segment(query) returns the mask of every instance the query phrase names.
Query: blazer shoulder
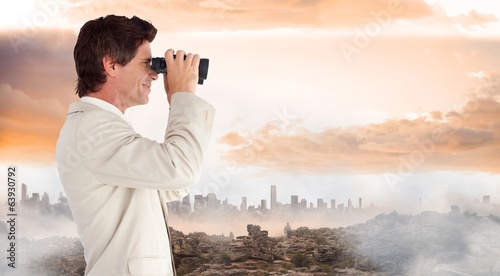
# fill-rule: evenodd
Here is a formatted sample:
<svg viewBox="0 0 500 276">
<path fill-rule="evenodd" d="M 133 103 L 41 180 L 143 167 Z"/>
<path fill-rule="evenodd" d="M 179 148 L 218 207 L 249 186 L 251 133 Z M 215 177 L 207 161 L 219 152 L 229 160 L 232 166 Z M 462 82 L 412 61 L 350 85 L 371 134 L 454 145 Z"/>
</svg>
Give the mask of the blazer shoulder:
<svg viewBox="0 0 500 276">
<path fill-rule="evenodd" d="M 78 102 L 71 104 L 67 114 L 67 122 L 73 122 L 74 125 L 77 126 L 77 131 L 87 131 L 87 129 L 99 128 L 99 129 L 122 125 L 127 128 L 131 126 L 116 114 L 112 112 L 103 109 L 99 107 L 92 104 L 81 102 Z"/>
<path fill-rule="evenodd" d="M 69 109 L 67 115 L 68 116 L 74 115 L 83 117 L 82 118 L 82 119 L 87 117 L 98 118 L 102 118 L 102 120 L 108 120 L 111 118 L 116 118 L 114 117 L 121 119 L 119 116 L 109 111 L 103 109 L 95 105 L 83 102 L 76 102 L 71 104 Z"/>
</svg>

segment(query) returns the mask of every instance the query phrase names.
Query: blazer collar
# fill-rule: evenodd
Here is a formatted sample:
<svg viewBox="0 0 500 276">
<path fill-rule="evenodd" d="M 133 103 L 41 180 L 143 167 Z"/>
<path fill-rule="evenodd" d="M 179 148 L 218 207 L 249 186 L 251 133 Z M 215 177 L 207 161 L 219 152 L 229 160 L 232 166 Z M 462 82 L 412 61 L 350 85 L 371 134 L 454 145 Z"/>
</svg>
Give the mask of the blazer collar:
<svg viewBox="0 0 500 276">
<path fill-rule="evenodd" d="M 123 113 L 115 106 L 107 102 L 97 98 L 88 96 L 85 96 L 80 99 L 80 102 L 90 104 L 98 107 L 102 109 L 113 113 L 117 115 L 130 125 L 131 123 Z"/>
</svg>

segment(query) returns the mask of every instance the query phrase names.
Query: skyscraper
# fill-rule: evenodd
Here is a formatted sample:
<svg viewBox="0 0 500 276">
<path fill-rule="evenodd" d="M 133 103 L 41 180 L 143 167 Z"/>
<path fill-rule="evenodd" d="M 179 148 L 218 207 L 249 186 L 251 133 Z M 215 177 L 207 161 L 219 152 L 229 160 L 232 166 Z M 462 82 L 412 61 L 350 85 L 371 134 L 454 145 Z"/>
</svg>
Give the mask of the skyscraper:
<svg viewBox="0 0 500 276">
<path fill-rule="evenodd" d="M 207 206 L 208 208 L 213 210 L 217 209 L 218 203 L 217 198 L 215 193 L 208 193 L 207 196 Z"/>
<path fill-rule="evenodd" d="M 275 209 L 276 211 L 277 201 L 277 194 L 276 185 L 271 185 L 271 196 L 270 200 L 271 206 L 270 204 L 270 209 L 274 211 Z"/>
<path fill-rule="evenodd" d="M 318 198 L 317 201 L 317 209 L 326 209 L 327 205 L 322 198 Z"/>
<path fill-rule="evenodd" d="M 261 210 L 266 210 L 267 208 L 267 200 L 263 199 L 261 199 Z"/>
<path fill-rule="evenodd" d="M 23 183 L 22 186 L 22 196 L 21 201 L 24 201 L 28 199 L 27 192 L 27 185 Z"/>
<path fill-rule="evenodd" d="M 206 198 L 202 195 L 195 195 L 194 198 L 194 210 L 201 210 L 206 208 L 207 207 L 207 203 Z"/>
<path fill-rule="evenodd" d="M 190 197 L 189 195 L 187 196 L 185 196 L 182 200 L 181 209 L 187 212 L 187 213 L 191 212 L 191 208 Z"/>
<path fill-rule="evenodd" d="M 292 209 L 297 210 L 299 206 L 298 197 L 298 195 L 292 195 L 291 198 L 291 205 Z"/>
<path fill-rule="evenodd" d="M 240 211 L 242 212 L 246 212 L 247 210 L 247 197 L 242 197 L 242 202 L 240 206 Z"/>
<path fill-rule="evenodd" d="M 31 197 L 32 201 L 38 202 L 39 200 L 40 202 L 40 194 L 38 193 L 32 193 L 32 199 Z"/>
<path fill-rule="evenodd" d="M 301 200 L 299 204 L 299 208 L 302 209 L 307 209 L 307 200 L 305 199 L 301 199 Z M 312 206 L 311 208 L 313 208 Z"/>
<path fill-rule="evenodd" d="M 50 208 L 50 203 L 49 196 L 47 192 L 44 192 L 42 199 L 43 210 L 48 212 Z"/>
</svg>

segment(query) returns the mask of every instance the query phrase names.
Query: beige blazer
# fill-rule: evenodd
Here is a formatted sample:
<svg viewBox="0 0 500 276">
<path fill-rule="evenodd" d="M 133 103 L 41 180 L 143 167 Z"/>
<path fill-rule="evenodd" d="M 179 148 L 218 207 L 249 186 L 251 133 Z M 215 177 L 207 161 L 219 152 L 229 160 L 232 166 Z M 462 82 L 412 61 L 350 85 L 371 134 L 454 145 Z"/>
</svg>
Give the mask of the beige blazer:
<svg viewBox="0 0 500 276">
<path fill-rule="evenodd" d="M 192 93 L 181 92 L 173 95 L 164 142 L 160 143 L 142 137 L 120 116 L 95 105 L 83 102 L 72 103 L 57 143 L 56 153 L 60 179 L 68 199 L 82 244 L 87 265 L 85 274 L 91 276 L 116 275 L 173 275 L 172 257 L 166 223 L 167 217 L 166 202 L 180 199 L 189 193 L 189 187 L 199 180 L 203 157 L 209 141 L 215 109 L 205 101 Z"/>
</svg>

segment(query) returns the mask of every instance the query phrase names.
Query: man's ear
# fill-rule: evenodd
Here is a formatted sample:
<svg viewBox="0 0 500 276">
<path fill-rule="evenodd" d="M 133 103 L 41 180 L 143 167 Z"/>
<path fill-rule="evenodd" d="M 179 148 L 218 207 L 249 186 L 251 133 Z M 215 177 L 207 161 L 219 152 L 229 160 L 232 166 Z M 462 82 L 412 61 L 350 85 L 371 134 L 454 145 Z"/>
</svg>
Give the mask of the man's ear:
<svg viewBox="0 0 500 276">
<path fill-rule="evenodd" d="M 104 69 L 107 75 L 114 76 L 116 76 L 116 65 L 115 61 L 109 56 L 108 55 L 104 56 L 102 61 Z"/>
</svg>

